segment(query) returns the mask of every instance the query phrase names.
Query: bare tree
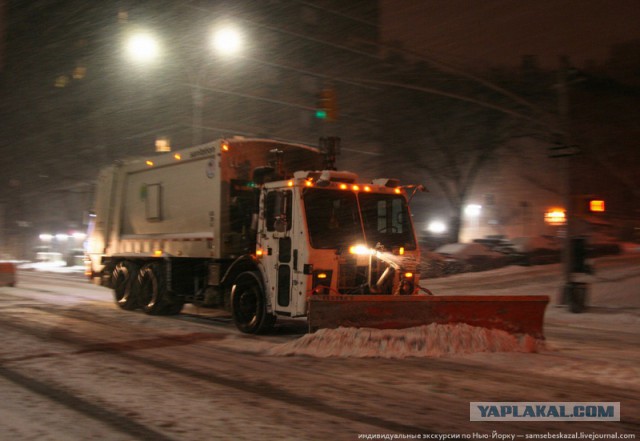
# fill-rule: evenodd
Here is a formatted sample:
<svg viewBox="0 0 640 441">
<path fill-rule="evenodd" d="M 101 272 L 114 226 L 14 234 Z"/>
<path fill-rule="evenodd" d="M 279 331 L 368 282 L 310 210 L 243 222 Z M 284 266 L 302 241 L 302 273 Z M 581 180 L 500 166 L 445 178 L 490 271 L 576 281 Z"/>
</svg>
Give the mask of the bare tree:
<svg viewBox="0 0 640 441">
<path fill-rule="evenodd" d="M 388 125 L 386 132 L 387 142 L 394 146 L 394 158 L 403 158 L 401 162 L 424 175 L 427 182 L 435 183 L 442 192 L 453 212 L 450 228 L 450 240 L 456 242 L 459 238 L 463 208 L 480 172 L 491 167 L 495 160 L 499 149 L 512 135 L 517 128 L 515 124 L 517 112 L 510 112 L 500 101 L 505 99 L 494 91 L 480 91 L 454 78 L 439 75 L 436 87 L 444 93 L 417 94 L 406 90 L 390 90 L 385 101 L 385 120 Z M 452 89 L 452 82 L 456 95 L 444 91 Z"/>
</svg>

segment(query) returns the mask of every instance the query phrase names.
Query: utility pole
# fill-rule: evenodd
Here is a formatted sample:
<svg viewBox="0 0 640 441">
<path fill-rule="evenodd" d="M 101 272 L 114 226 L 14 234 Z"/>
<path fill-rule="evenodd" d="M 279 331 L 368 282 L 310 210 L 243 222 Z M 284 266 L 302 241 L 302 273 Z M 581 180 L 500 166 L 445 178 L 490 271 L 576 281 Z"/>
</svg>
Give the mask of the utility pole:
<svg viewBox="0 0 640 441">
<path fill-rule="evenodd" d="M 556 84 L 558 95 L 558 114 L 560 129 L 559 147 L 555 148 L 551 157 L 561 158 L 564 162 L 565 184 L 564 193 L 565 215 L 565 232 L 563 252 L 563 265 L 564 283 L 558 301 L 558 305 L 568 305 L 572 312 L 580 312 L 584 309 L 586 296 L 587 284 L 582 282 L 577 282 L 574 277 L 575 273 L 582 271 L 583 265 L 577 265 L 574 246 L 576 238 L 576 221 L 578 212 L 572 192 L 573 186 L 573 159 L 580 149 L 572 141 L 570 126 L 570 106 L 568 82 L 569 63 L 567 57 L 561 57 Z"/>
</svg>

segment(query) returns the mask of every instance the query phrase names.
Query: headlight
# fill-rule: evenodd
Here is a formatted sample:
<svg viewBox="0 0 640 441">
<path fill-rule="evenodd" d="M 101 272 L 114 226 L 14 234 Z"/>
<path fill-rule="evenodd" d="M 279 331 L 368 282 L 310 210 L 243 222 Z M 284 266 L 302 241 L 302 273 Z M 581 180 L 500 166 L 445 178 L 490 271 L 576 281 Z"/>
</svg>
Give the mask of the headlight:
<svg viewBox="0 0 640 441">
<path fill-rule="evenodd" d="M 375 250 L 373 250 L 369 249 L 366 245 L 354 245 L 349 247 L 349 252 L 350 254 L 361 255 L 370 255 L 375 253 Z"/>
</svg>

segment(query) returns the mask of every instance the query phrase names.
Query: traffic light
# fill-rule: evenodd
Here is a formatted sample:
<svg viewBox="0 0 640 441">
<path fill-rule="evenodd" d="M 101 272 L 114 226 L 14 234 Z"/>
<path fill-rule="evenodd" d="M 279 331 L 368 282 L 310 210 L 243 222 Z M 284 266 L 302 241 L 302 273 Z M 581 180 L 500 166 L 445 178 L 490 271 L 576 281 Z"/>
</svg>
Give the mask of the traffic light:
<svg viewBox="0 0 640 441">
<path fill-rule="evenodd" d="M 590 199 L 589 202 L 589 207 L 588 205 L 589 212 L 596 213 L 601 212 L 605 212 L 605 201 L 601 199 Z"/>
<path fill-rule="evenodd" d="M 337 118 L 337 101 L 336 94 L 334 89 L 329 87 L 325 87 L 320 93 L 318 97 L 318 102 L 316 108 L 316 118 L 328 121 L 335 121 Z"/>
</svg>

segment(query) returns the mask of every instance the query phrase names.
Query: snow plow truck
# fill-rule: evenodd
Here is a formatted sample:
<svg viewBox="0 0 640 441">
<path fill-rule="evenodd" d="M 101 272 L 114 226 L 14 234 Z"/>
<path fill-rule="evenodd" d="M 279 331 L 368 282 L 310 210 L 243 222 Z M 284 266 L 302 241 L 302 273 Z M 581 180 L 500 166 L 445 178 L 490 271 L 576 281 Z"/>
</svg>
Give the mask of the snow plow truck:
<svg viewBox="0 0 640 441">
<path fill-rule="evenodd" d="M 548 296 L 441 296 L 424 294 L 419 285 L 419 250 L 407 200 L 415 186 L 402 186 L 398 180 L 382 178 L 362 183 L 355 173 L 335 170 L 334 163 L 339 139 L 325 139 L 320 148 L 271 140 L 230 138 L 162 155 L 115 164 L 100 171 L 87 249 L 87 276 L 114 290 L 115 303 L 124 310 L 140 309 L 150 315 L 178 314 L 187 302 L 229 309 L 236 326 L 245 333 L 268 333 L 278 317 L 306 317 L 310 330 L 339 327 L 405 328 L 433 323 L 461 323 L 542 337 L 543 318 Z"/>
</svg>

